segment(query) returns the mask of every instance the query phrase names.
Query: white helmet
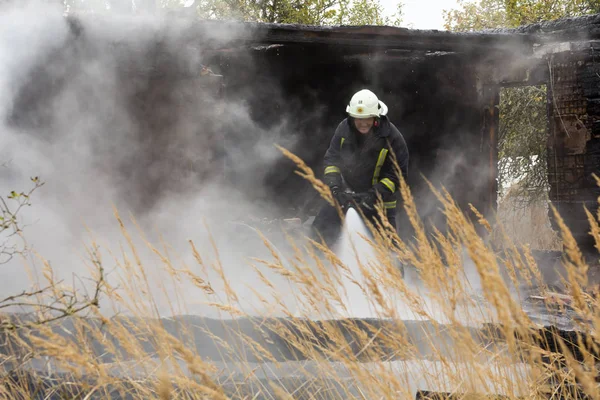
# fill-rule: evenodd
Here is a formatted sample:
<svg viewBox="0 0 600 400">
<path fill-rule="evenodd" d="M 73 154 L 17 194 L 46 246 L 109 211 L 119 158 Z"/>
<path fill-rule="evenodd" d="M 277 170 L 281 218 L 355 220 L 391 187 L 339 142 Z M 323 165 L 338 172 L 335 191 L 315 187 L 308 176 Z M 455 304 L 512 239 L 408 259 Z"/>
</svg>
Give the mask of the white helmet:
<svg viewBox="0 0 600 400">
<path fill-rule="evenodd" d="M 349 104 L 346 108 L 346 112 L 352 117 L 357 118 L 362 118 L 379 117 L 387 114 L 388 108 L 383 102 L 379 100 L 375 94 L 369 90 L 363 89 L 354 94 Z"/>
</svg>

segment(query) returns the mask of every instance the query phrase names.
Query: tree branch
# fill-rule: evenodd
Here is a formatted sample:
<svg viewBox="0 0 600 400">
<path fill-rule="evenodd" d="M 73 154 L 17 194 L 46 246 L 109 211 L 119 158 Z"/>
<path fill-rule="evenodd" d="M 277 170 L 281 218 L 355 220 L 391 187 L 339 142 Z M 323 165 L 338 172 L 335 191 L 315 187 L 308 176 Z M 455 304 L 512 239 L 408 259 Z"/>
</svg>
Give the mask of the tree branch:
<svg viewBox="0 0 600 400">
<path fill-rule="evenodd" d="M 27 242 L 22 234 L 23 228 L 19 222 L 18 218 L 25 206 L 31 206 L 30 200 L 33 193 L 38 189 L 44 185 L 37 176 L 30 179 L 35 184 L 27 193 L 23 192 L 18 193 L 13 190 L 6 197 L 0 196 L 0 234 L 7 239 L 0 246 L 0 265 L 5 264 L 12 260 L 15 255 L 20 254 L 24 255 L 27 250 Z M 22 248 L 18 248 L 17 244 L 9 245 L 10 240 L 18 235 L 22 243 Z M 11 208 L 11 202 L 17 203 Z"/>
<path fill-rule="evenodd" d="M 77 301 L 77 293 L 75 289 L 58 289 L 59 282 L 52 282 L 47 286 L 41 289 L 29 292 L 25 291 L 17 295 L 10 296 L 0 301 L 0 309 L 12 307 L 21 307 L 32 309 L 31 313 L 38 312 L 42 315 L 32 321 L 13 321 L 5 320 L 0 323 L 0 330 L 15 330 L 25 328 L 31 328 L 56 321 L 71 316 L 77 315 L 86 310 L 93 307 L 99 308 L 99 302 L 102 291 L 105 285 L 105 280 L 104 269 L 98 260 L 92 260 L 98 274 L 94 280 L 94 293 L 92 297 L 87 296 L 81 301 Z M 50 301 L 49 304 L 44 304 L 43 298 L 36 302 L 23 301 L 22 299 L 34 297 L 35 296 L 47 296 Z M 63 299 L 69 299 L 63 303 Z"/>
<path fill-rule="evenodd" d="M 94 291 L 91 297 L 87 294 L 80 301 L 75 288 L 63 288 L 60 281 L 55 281 L 51 270 L 49 274 L 45 274 L 48 281 L 48 286 L 5 297 L 0 300 L 0 310 L 12 308 L 18 308 L 32 311 L 19 314 L 14 314 L 0 322 L 0 331 L 34 327 L 78 314 L 89 308 L 99 306 L 99 301 L 105 282 L 104 269 L 99 259 L 96 249 L 91 254 L 92 261 L 96 274 L 94 280 Z M 24 255 L 27 250 L 27 244 L 23 235 L 23 228 L 19 222 L 19 216 L 26 206 L 31 206 L 30 200 L 33 193 L 45 184 L 37 177 L 31 178 L 34 185 L 27 193 L 23 192 L 19 193 L 13 191 L 6 197 L 0 196 L 0 231 L 5 239 L 0 246 L 0 264 L 7 264 L 16 254 Z M 17 236 L 24 242 L 21 250 L 16 244 L 10 244 L 11 239 Z M 26 316 L 29 320 L 21 321 L 20 316 Z M 30 315 L 35 313 L 37 317 L 29 319 Z"/>
</svg>

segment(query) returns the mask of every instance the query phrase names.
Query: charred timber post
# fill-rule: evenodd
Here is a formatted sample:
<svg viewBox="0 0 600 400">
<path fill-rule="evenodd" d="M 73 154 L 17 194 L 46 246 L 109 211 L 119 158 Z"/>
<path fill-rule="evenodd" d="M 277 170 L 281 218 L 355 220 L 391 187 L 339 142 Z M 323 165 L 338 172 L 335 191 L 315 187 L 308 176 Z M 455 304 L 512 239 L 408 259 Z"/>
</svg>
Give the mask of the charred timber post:
<svg viewBox="0 0 600 400">
<path fill-rule="evenodd" d="M 487 188 L 485 191 L 485 199 L 482 203 L 486 209 L 480 210 L 485 215 L 491 215 L 496 209 L 498 190 L 498 184 L 497 180 L 498 174 L 498 142 L 499 120 L 499 112 L 498 108 L 500 99 L 500 86 L 490 84 L 483 86 L 481 91 L 482 117 L 480 140 L 480 154 L 487 159 L 488 176 L 487 181 Z"/>
<path fill-rule="evenodd" d="M 488 141 L 489 167 L 489 197 L 488 212 L 491 213 L 496 209 L 498 186 L 498 141 L 499 119 L 499 112 L 498 108 L 500 100 L 499 88 L 495 86 L 491 86 L 486 89 L 487 105 L 485 109 L 485 121 L 484 128 L 487 134 L 485 136 Z"/>
</svg>

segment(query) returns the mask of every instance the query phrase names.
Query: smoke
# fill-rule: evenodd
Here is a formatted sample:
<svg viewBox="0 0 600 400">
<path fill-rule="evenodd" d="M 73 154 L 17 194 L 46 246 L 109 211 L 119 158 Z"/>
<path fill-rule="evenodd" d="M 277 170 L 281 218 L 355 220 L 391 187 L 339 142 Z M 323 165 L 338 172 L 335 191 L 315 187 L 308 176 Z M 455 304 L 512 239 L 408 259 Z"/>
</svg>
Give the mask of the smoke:
<svg viewBox="0 0 600 400">
<path fill-rule="evenodd" d="M 170 314 L 170 303 L 178 297 L 193 308 L 177 311 L 208 315 L 208 308 L 196 303 L 204 301 L 190 283 L 168 284 L 158 273 L 163 266 L 144 242 L 144 235 L 155 246 L 169 245 L 175 268 L 194 264 L 188 240 L 193 240 L 208 264 L 220 261 L 240 299 L 251 293 L 248 287 L 260 284 L 247 262 L 249 256 L 263 256 L 255 240 L 237 240 L 236 227 L 229 222 L 253 216 L 277 215 L 278 209 L 263 197 L 260 203 L 253 202 L 261 193 L 265 173 L 282 158 L 274 143 L 293 150 L 295 139 L 284 115 L 270 128 L 258 126 L 243 99 L 227 102 L 218 95 L 219 80 L 203 74 L 202 43 L 221 44 L 244 33 L 216 26 L 202 30 L 187 22 L 158 16 L 81 16 L 74 22 L 64 18 L 62 6 L 33 1 L 2 6 L 0 14 L 0 121 L 0 187 L 3 197 L 12 190 L 28 191 L 30 177 L 37 176 L 45 183 L 32 197 L 32 204 L 21 215 L 25 235 L 33 252 L 27 263 L 40 267 L 36 255 L 48 260 L 60 279 L 85 278 L 90 260 L 85 248 L 96 240 L 103 250 L 109 281 L 123 272 L 117 262 L 123 249 L 131 255 L 113 212 L 118 210 L 146 267 L 157 300 L 166 292 L 164 303 L 158 300 L 160 313 Z M 30 277 L 20 257 L 0 268 L 2 298 L 29 287 Z M 223 173 L 239 174 L 236 185 L 227 185 Z M 277 88 L 263 88 L 276 96 Z M 218 278 L 214 281 L 215 290 L 219 291 Z"/>
<path fill-rule="evenodd" d="M 351 68 L 357 81 L 348 85 L 347 76 L 328 66 L 318 71 L 330 77 L 325 81 L 314 78 L 319 90 L 305 89 L 304 101 L 290 101 L 276 83 L 259 73 L 251 89 L 238 89 L 239 99 L 219 97 L 219 79 L 202 74 L 207 46 L 226 48 L 233 39 L 253 34 L 222 23 L 202 28 L 190 21 L 156 16 L 83 16 L 71 22 L 64 17 L 62 6 L 36 2 L 20 2 L 3 6 L 0 21 L 0 159 L 0 193 L 27 190 L 30 176 L 39 176 L 46 184 L 32 197 L 33 205 L 22 215 L 30 245 L 41 256 L 49 260 L 61 277 L 70 280 L 73 274 L 84 275 L 85 245 L 94 239 L 117 255 L 125 243 L 112 209 L 119 210 L 139 249 L 145 245 L 129 217 L 134 218 L 151 243 L 167 242 L 172 248 L 168 254 L 185 255 L 178 263 L 193 265 L 188 240 L 193 240 L 208 263 L 220 261 L 242 297 L 252 292 L 245 288 L 258 283 L 248 257 L 266 255 L 255 233 L 230 222 L 287 214 L 270 199 L 265 187 L 265 178 L 276 171 L 283 158 L 273 143 L 296 151 L 316 147 L 323 129 L 318 123 L 324 111 L 314 99 L 329 91 L 328 101 L 341 105 L 348 96 L 339 89 L 343 85 L 350 95 L 354 86 L 371 85 L 387 88 L 385 92 L 374 89 L 390 108 L 390 116 L 407 140 L 411 155 L 409 179 L 420 213 L 428 223 L 444 225 L 439 205 L 420 175 L 460 196 L 460 206 L 488 191 L 490 174 L 479 151 L 482 142 L 472 137 L 481 127 L 481 111 L 475 86 L 466 61 L 417 57 L 397 72 L 398 62 Z M 5 286 L 0 285 L 0 294 L 10 295 L 29 284 L 29 277 L 19 258 L 0 269 Z M 243 71 L 237 71 L 234 79 L 249 80 L 260 66 L 248 58 Z M 296 142 L 295 126 L 311 126 L 310 140 L 302 146 Z M 158 271 L 161 266 L 148 248 L 141 254 L 146 267 Z M 167 289 L 168 294 L 196 300 L 191 287 Z M 204 314 L 206 307 L 196 306 L 187 312 Z M 250 110 L 250 100 L 266 106 Z M 120 270 L 114 261 L 108 271 Z M 218 252 L 213 248 L 210 235 L 214 236 Z M 400 231 L 409 223 L 400 219 Z M 156 285 L 167 283 L 156 277 Z M 296 111 L 303 106 L 302 119 Z M 167 305 L 160 310 L 169 313 Z"/>
</svg>

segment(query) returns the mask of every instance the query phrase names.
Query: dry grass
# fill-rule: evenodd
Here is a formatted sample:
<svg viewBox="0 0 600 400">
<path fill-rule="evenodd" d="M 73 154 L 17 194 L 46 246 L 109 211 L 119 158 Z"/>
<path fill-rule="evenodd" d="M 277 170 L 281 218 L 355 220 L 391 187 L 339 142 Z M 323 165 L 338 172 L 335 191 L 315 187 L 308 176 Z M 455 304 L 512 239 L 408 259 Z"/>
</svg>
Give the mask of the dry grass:
<svg viewBox="0 0 600 400">
<path fill-rule="evenodd" d="M 24 367 L 15 369 L 23 379 L 3 379 L 0 395 L 6 398 L 69 398 L 101 398 L 178 399 L 339 398 L 384 399 L 414 398 L 416 388 L 437 390 L 471 398 L 484 393 L 505 395 L 509 398 L 574 398 L 574 387 L 592 398 L 597 398 L 595 343 L 598 339 L 598 300 L 591 293 L 585 278 L 588 267 L 564 224 L 561 229 L 566 252 L 564 259 L 573 312 L 587 322 L 579 327 L 586 332 L 587 347 L 574 354 L 566 341 L 548 349 L 548 340 L 523 310 L 518 297 L 510 289 L 512 283 L 543 289 L 540 272 L 527 248 L 522 252 L 502 230 L 491 232 L 504 241 L 502 254 L 494 254 L 488 242 L 477 234 L 477 227 L 469 221 L 446 192 L 435 191 L 447 220 L 448 232 L 426 235 L 409 188 L 402 182 L 401 188 L 408 216 L 416 231 L 414 243 L 406 244 L 385 224 L 368 239 L 374 258 L 349 265 L 320 243 L 287 239 L 295 251 L 285 260 L 265 237 L 264 244 L 271 253 L 270 259 L 256 260 L 250 266 L 265 288 L 252 290 L 268 311 L 256 318 L 246 320 L 247 308 L 231 283 L 237 277 L 228 275 L 219 260 L 209 264 L 192 241 L 189 254 L 196 266 L 177 261 L 158 245 L 146 244 L 164 271 L 163 279 L 175 284 L 192 284 L 196 290 L 185 295 L 210 299 L 207 303 L 232 321 L 220 323 L 221 332 L 217 334 L 213 326 L 194 326 L 157 318 L 154 286 L 131 236 L 119 215 L 115 214 L 127 246 L 110 262 L 118 264 L 119 280 L 103 287 L 103 308 L 93 307 L 95 319 L 73 318 L 67 332 L 50 325 L 7 333 L 3 358 L 6 365 L 25 367 L 33 359 L 52 358 L 52 369 L 71 373 L 60 381 L 43 383 L 38 373 L 27 383 Z M 371 321 L 333 320 L 345 304 L 343 282 L 353 282 L 379 314 Z M 418 288 L 402 278 L 393 259 L 398 258 L 416 271 L 422 281 Z M 202 331 L 211 343 L 202 343 L 229 363 L 224 364 L 202 357 L 202 350 L 194 339 Z M 325 197 L 329 192 L 300 159 L 289 157 Z M 481 286 L 480 298 L 470 289 L 464 274 L 467 263 L 477 273 Z M 407 314 L 430 322 L 429 328 L 417 333 L 405 319 Z M 596 216 L 589 215 L 592 231 L 600 249 L 600 230 Z M 116 310 L 126 311 L 138 319 L 106 317 Z M 284 278 L 294 290 L 284 289 L 274 282 L 274 277 Z M 283 300 L 293 296 L 297 309 L 291 311 Z M 489 230 L 497 229 L 480 215 L 478 222 Z M 260 378 L 287 369 L 286 377 Z M 284 363 L 293 356 L 312 362 Z M 285 319 L 267 318 L 271 313 L 289 316 Z M 129 378 L 117 378 L 117 372 Z"/>
</svg>

